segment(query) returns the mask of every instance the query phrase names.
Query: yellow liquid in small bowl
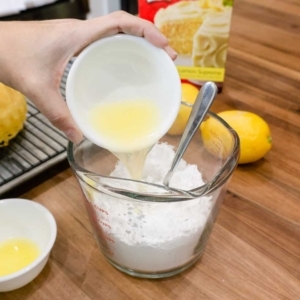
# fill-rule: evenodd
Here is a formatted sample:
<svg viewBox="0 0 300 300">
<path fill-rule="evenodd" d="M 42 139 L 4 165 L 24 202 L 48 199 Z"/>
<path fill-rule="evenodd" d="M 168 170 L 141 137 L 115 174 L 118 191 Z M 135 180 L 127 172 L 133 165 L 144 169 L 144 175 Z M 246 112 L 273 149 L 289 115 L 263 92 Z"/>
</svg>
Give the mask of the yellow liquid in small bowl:
<svg viewBox="0 0 300 300">
<path fill-rule="evenodd" d="M 4 276 L 9 275 L 18 271 L 19 271 L 30 264 L 37 259 L 40 254 L 40 249 L 37 244 L 32 241 L 28 239 L 20 238 L 12 238 L 0 243 L 0 276 Z"/>
</svg>

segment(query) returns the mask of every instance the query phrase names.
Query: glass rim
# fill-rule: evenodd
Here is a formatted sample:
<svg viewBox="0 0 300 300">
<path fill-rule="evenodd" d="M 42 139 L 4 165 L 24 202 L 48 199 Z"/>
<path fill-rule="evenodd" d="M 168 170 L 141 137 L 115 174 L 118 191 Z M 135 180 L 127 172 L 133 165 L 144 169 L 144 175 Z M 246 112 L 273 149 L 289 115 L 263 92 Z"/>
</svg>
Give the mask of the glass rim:
<svg viewBox="0 0 300 300">
<path fill-rule="evenodd" d="M 70 141 L 68 142 L 67 151 L 67 155 L 68 161 L 71 167 L 75 172 L 76 177 L 94 190 L 99 191 L 100 187 L 102 192 L 117 198 L 129 199 L 152 202 L 160 202 L 183 201 L 190 200 L 204 196 L 214 191 L 220 187 L 230 178 L 238 163 L 240 144 L 238 135 L 235 131 L 229 124 L 216 114 L 210 111 L 206 114 L 219 121 L 230 133 L 233 139 L 233 147 L 225 162 L 213 179 L 201 186 L 188 191 L 169 187 L 162 184 L 157 184 L 111 176 L 104 176 L 86 169 L 77 164 L 73 151 L 75 144 Z M 120 182 L 133 182 L 140 185 L 150 186 L 154 188 L 164 190 L 164 193 L 129 191 L 128 190 L 111 186 L 109 184 L 117 181 Z M 97 184 L 97 188 L 83 179 L 86 177 L 93 182 Z M 192 104 L 186 103 L 181 104 L 192 107 Z M 83 174 L 79 176 L 78 171 Z"/>
</svg>

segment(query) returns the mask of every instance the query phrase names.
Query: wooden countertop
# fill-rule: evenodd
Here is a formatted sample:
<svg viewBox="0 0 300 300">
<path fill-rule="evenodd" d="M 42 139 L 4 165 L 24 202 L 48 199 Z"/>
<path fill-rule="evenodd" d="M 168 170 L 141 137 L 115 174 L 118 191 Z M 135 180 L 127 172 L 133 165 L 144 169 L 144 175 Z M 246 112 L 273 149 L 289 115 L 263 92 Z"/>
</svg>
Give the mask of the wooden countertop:
<svg viewBox="0 0 300 300">
<path fill-rule="evenodd" d="M 300 2 L 295 0 L 236 0 L 234 9 L 224 91 L 218 98 L 212 110 L 216 112 L 227 109 L 235 109 L 248 110 L 259 114 L 265 118 L 270 125 L 273 139 L 273 148 L 263 159 L 256 163 L 238 167 L 233 177 L 216 223 L 202 259 L 191 268 L 179 275 L 167 279 L 151 280 L 133 278 L 118 271 L 106 261 L 96 246 L 78 185 L 70 169 L 59 174 L 28 192 L 23 197 L 42 203 L 54 214 L 58 225 L 58 236 L 49 261 L 42 273 L 31 283 L 16 291 L 0 294 L 0 300 L 40 300 L 135 299 L 173 299 L 219 299 L 223 300 L 248 299 L 300 299 L 300 84 Z"/>
</svg>

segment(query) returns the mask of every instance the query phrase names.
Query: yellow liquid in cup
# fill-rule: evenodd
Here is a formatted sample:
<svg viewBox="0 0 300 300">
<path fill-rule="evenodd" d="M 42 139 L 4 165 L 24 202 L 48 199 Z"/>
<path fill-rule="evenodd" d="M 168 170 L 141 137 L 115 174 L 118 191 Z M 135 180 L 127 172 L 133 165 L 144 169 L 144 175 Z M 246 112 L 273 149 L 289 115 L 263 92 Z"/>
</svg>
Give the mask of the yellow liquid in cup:
<svg viewBox="0 0 300 300">
<path fill-rule="evenodd" d="M 157 132 L 160 121 L 160 111 L 157 105 L 154 101 L 142 99 L 138 99 L 109 103 L 101 103 L 92 108 L 89 117 L 90 123 L 94 129 L 95 129 L 110 141 L 121 146 L 130 144 L 134 148 L 140 148 L 140 144 L 143 143 Z M 132 179 L 138 180 L 141 179 L 144 163 L 147 155 L 153 145 L 141 150 L 127 153 L 121 151 L 118 153 L 113 152 L 115 156 L 117 156 L 126 167 L 130 174 Z"/>
<path fill-rule="evenodd" d="M 40 254 L 40 250 L 37 244 L 30 240 L 21 238 L 12 238 L 0 243 L 0 276 L 4 276 L 9 275 L 18 271 L 19 271 L 30 264 L 37 259 Z"/>
</svg>

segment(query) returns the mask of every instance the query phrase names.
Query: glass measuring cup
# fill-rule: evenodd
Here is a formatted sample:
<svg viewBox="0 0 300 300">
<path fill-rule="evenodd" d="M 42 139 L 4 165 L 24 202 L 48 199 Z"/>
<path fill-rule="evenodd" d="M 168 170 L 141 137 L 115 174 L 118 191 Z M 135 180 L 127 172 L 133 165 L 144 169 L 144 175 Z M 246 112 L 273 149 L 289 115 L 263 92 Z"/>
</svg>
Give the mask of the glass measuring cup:
<svg viewBox="0 0 300 300">
<path fill-rule="evenodd" d="M 189 164 L 196 165 L 202 176 L 198 186 L 188 190 L 139 181 L 135 181 L 111 176 L 118 159 L 108 151 L 93 144 L 87 140 L 83 140 L 80 144 L 76 145 L 69 143 L 68 150 L 68 159 L 83 192 L 86 207 L 93 229 L 94 235 L 99 247 L 106 258 L 113 266 L 130 275 L 147 278 L 160 278 L 174 275 L 184 270 L 196 262 L 202 254 L 211 232 L 230 179 L 233 172 L 237 165 L 239 156 L 239 140 L 237 134 L 221 119 L 210 111 L 207 118 L 213 118 L 218 125 L 221 133 L 211 130 L 210 135 L 210 147 L 205 146 L 200 130 L 196 133 L 184 155 L 183 159 Z M 159 141 L 177 147 L 181 136 L 172 136 L 167 134 Z"/>
</svg>

